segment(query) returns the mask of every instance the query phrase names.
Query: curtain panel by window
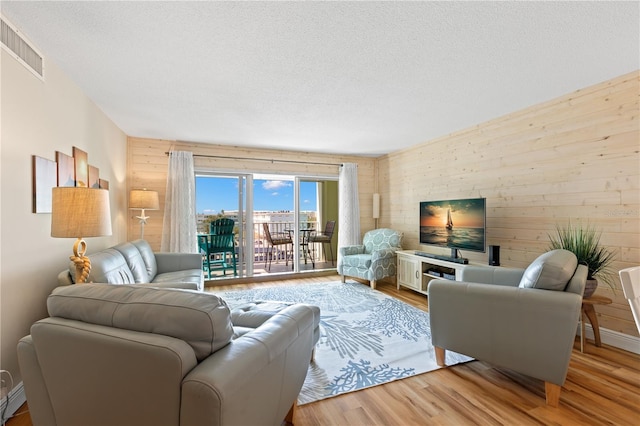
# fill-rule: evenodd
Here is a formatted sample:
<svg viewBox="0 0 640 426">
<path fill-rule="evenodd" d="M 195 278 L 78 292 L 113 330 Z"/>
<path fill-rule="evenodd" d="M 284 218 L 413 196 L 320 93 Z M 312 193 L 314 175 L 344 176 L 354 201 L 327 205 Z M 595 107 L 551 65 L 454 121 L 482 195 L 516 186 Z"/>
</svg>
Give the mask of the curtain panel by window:
<svg viewBox="0 0 640 426">
<path fill-rule="evenodd" d="M 192 152 L 172 151 L 169 154 L 169 161 L 166 192 L 161 251 L 168 252 L 198 253 L 195 203 L 195 178 L 193 156 Z"/>
<path fill-rule="evenodd" d="M 338 233 L 338 247 L 350 245 L 356 245 L 361 243 L 359 202 L 358 183 L 357 164 L 353 163 L 345 163 L 340 167 L 339 178 L 339 221 L 340 225 Z"/>
</svg>

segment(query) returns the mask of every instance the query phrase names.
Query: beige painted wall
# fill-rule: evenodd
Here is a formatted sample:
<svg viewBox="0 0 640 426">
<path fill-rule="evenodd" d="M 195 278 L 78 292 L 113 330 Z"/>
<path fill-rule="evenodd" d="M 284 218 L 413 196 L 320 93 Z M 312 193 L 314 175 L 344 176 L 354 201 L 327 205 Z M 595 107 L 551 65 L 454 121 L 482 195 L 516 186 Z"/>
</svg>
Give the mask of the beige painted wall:
<svg viewBox="0 0 640 426">
<path fill-rule="evenodd" d="M 501 246 L 502 266 L 523 267 L 548 248 L 548 235 L 554 233 L 556 223 L 565 224 L 568 220 L 588 222 L 602 230 L 602 243 L 617 252 L 614 270 L 640 264 L 640 193 L 639 72 L 634 72 L 570 94 L 380 158 L 377 163 L 381 198 L 381 225 L 404 231 L 404 247 L 444 254 L 447 250 L 418 245 L 418 205 L 419 201 L 475 197 L 487 197 L 487 230 L 488 244 Z M 630 310 L 616 276 L 618 289 L 615 293 L 601 285 L 597 293 L 614 299 L 613 305 L 596 307 L 602 327 L 632 335 L 638 335 Z M 463 256 L 486 264 L 488 255 L 464 252 Z"/>
<path fill-rule="evenodd" d="M 113 231 L 113 236 L 87 239 L 88 254 L 126 239 L 126 225 L 125 218 L 126 136 L 51 62 L 45 58 L 45 82 L 36 78 L 2 49 L 1 54 L 1 80 L 0 215 L 2 219 L 0 229 L 0 368 L 11 371 L 16 384 L 21 381 L 17 360 L 16 346 L 19 339 L 28 334 L 31 323 L 46 316 L 46 298 L 57 284 L 56 275 L 67 266 L 74 240 L 50 238 L 50 214 L 32 214 L 32 175 L 31 158 L 35 155 L 54 160 L 56 150 L 71 155 L 73 145 L 88 153 L 89 164 L 99 167 L 100 176 L 109 181 Z"/>
<path fill-rule="evenodd" d="M 361 229 L 363 233 L 374 227 L 372 216 L 372 195 L 374 191 L 374 158 L 364 157 L 329 155 L 301 152 L 242 148 L 231 146 L 144 139 L 130 137 L 128 144 L 128 189 L 145 188 L 158 191 L 160 200 L 160 211 L 146 211 L 151 217 L 145 227 L 145 237 L 155 250 L 160 248 L 168 161 L 166 151 L 173 150 L 191 151 L 196 155 L 204 155 L 226 157 L 235 157 L 240 159 L 194 157 L 195 169 L 212 170 L 223 172 L 247 172 L 282 174 L 304 174 L 316 176 L 338 176 L 338 165 L 303 164 L 287 163 L 282 160 L 291 161 L 339 164 L 345 162 L 358 163 L 361 219 Z M 135 216 L 139 213 L 135 211 L 129 214 L 129 238 L 140 238 L 140 225 Z M 252 159 L 270 159 L 281 160 L 273 162 L 256 161 Z"/>
</svg>

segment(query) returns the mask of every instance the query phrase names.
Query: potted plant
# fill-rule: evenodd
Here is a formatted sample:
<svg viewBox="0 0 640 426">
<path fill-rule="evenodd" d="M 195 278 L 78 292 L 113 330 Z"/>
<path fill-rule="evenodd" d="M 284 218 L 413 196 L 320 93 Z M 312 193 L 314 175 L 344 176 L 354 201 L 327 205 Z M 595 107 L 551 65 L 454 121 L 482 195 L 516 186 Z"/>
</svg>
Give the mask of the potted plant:
<svg viewBox="0 0 640 426">
<path fill-rule="evenodd" d="M 598 279 L 609 286 L 613 290 L 615 290 L 615 284 L 613 280 L 614 275 L 609 268 L 614 258 L 614 253 L 604 247 L 600 246 L 600 242 L 601 232 L 599 232 L 592 226 L 572 225 L 570 221 L 566 227 L 556 226 L 557 236 L 555 237 L 549 236 L 551 242 L 550 249 L 565 249 L 573 252 L 576 256 L 579 264 L 587 265 L 588 270 L 587 285 L 586 285 L 583 297 L 588 298 L 594 293 L 598 285 Z"/>
</svg>

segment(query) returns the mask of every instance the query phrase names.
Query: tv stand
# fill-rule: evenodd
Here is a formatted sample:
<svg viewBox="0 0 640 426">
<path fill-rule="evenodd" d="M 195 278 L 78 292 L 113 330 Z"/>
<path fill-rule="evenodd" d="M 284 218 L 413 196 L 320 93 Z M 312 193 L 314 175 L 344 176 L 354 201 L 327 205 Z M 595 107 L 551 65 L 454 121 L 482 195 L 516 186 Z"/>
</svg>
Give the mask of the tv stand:
<svg viewBox="0 0 640 426">
<path fill-rule="evenodd" d="M 467 258 L 447 256 L 443 255 L 437 255 L 429 253 L 419 251 L 415 251 L 414 254 L 420 256 L 435 259 L 451 262 L 461 264 L 468 264 L 469 262 Z M 456 249 L 451 249 L 454 250 Z"/>
<path fill-rule="evenodd" d="M 402 250 L 397 252 L 397 274 L 396 278 L 398 290 L 402 286 L 406 287 L 423 294 L 427 294 L 428 284 L 433 279 L 448 279 L 454 281 L 460 281 L 462 270 L 470 265 L 468 259 L 458 257 L 454 258 L 413 250 Z"/>
</svg>

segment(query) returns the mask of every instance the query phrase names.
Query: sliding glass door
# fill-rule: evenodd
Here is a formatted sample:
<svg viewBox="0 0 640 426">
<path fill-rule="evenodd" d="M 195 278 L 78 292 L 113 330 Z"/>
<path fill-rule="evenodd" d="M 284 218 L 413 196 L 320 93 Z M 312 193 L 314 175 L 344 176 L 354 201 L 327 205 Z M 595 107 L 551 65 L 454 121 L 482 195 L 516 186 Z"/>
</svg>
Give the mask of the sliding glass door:
<svg viewBox="0 0 640 426">
<path fill-rule="evenodd" d="M 311 271 L 335 267 L 337 228 L 331 245 L 313 242 L 313 236 L 323 231 L 327 220 L 337 221 L 337 207 L 338 203 L 337 180 L 286 175 L 246 174 L 234 174 L 207 172 L 197 172 L 196 177 L 196 207 L 199 239 L 203 241 L 210 230 L 210 223 L 220 218 L 230 218 L 234 220 L 236 269 L 225 268 L 233 261 L 230 254 L 225 255 L 223 260 L 219 254 L 211 256 L 201 247 L 205 261 L 208 255 L 210 262 L 205 267 L 206 279 L 221 279 L 235 277 L 249 277 L 259 275 Z"/>
<path fill-rule="evenodd" d="M 197 225 L 200 250 L 204 257 L 205 279 L 211 279 L 253 276 L 253 263 L 251 259 L 252 248 L 254 243 L 253 227 L 252 202 L 252 175 L 196 172 L 196 203 Z M 217 239 L 211 236 L 212 229 L 211 223 L 223 218 L 232 219 L 234 223 L 233 231 L 234 235 L 234 250 L 211 255 L 207 249 Z"/>
</svg>

